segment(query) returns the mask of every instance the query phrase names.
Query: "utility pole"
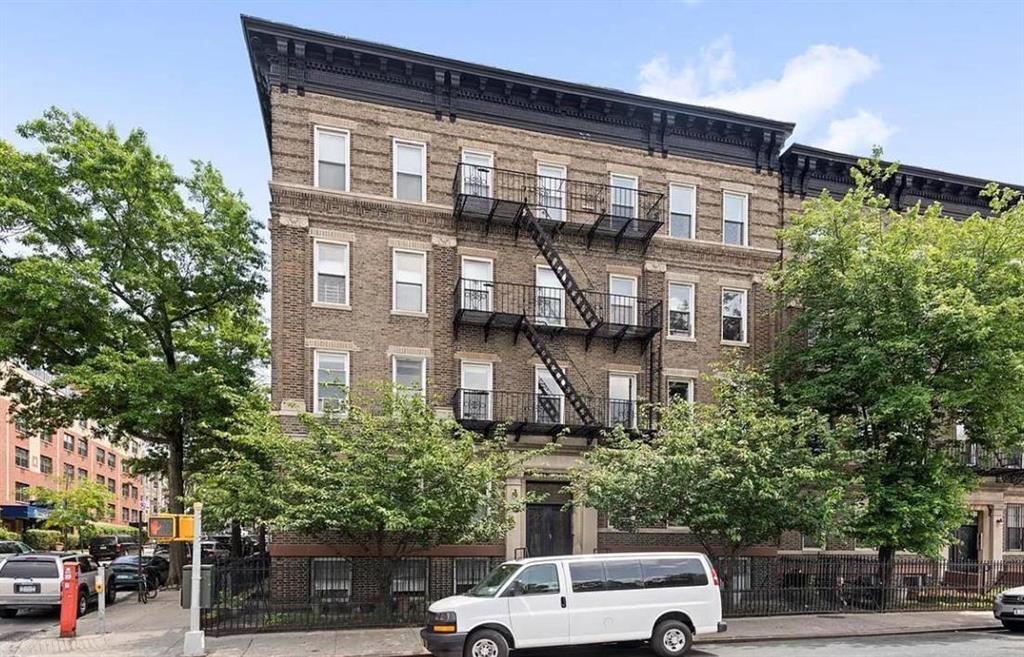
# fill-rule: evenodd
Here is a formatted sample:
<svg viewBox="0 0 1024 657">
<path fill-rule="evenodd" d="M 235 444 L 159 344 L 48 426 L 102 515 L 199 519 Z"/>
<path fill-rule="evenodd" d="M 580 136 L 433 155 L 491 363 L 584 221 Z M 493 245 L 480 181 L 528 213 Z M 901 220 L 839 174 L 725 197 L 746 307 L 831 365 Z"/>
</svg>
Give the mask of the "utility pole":
<svg viewBox="0 0 1024 657">
<path fill-rule="evenodd" d="M 183 650 L 184 657 L 202 657 L 205 653 L 205 638 L 204 633 L 200 628 L 200 605 L 201 567 L 201 523 L 202 505 L 199 501 L 193 504 L 194 518 L 193 543 L 190 602 L 190 630 L 185 634 Z"/>
</svg>

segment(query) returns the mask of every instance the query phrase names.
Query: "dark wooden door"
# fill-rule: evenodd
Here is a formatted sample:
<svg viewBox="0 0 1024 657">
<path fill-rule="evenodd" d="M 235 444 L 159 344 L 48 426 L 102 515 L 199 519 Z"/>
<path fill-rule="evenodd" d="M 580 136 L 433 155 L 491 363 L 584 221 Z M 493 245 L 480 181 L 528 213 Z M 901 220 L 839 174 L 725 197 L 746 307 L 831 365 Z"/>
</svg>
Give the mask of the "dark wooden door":
<svg viewBox="0 0 1024 657">
<path fill-rule="evenodd" d="M 531 557 L 563 555 L 572 553 L 572 529 L 571 512 L 564 510 L 561 505 L 543 504 L 528 504 L 526 512 L 527 546 Z"/>
<path fill-rule="evenodd" d="M 979 535 L 978 522 L 976 518 L 973 523 L 962 525 L 955 533 L 950 549 L 949 559 L 952 561 L 965 562 L 977 562 L 979 555 Z"/>
</svg>

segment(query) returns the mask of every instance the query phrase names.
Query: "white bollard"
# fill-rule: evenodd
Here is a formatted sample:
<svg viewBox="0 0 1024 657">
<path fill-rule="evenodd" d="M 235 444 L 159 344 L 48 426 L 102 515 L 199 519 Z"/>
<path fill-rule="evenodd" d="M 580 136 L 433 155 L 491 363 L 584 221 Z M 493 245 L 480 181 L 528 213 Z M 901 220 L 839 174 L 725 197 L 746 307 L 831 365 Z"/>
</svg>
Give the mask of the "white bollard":
<svg viewBox="0 0 1024 657">
<path fill-rule="evenodd" d="M 194 527 L 190 606 L 190 630 L 185 634 L 183 650 L 184 657 L 202 657 L 205 653 L 205 634 L 200 628 L 200 597 L 201 575 L 201 521 L 202 503 L 196 502 L 193 507 L 194 515 Z"/>
<path fill-rule="evenodd" d="M 97 615 L 99 631 L 100 634 L 105 634 L 105 602 L 107 581 L 105 575 L 105 566 L 101 564 L 98 566 L 96 578 L 96 588 L 98 593 L 97 600 Z"/>
</svg>

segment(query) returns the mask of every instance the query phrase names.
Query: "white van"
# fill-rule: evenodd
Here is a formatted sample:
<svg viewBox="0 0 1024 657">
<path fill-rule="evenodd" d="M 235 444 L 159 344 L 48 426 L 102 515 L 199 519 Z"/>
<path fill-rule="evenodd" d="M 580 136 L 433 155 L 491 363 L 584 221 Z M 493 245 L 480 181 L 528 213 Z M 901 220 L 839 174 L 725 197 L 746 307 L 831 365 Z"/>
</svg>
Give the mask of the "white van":
<svg viewBox="0 0 1024 657">
<path fill-rule="evenodd" d="M 421 632 L 424 648 L 437 657 L 506 657 L 511 649 L 650 640 L 653 650 L 662 657 L 677 657 L 688 652 L 695 634 L 724 632 L 718 576 L 705 555 L 697 553 L 669 553 L 665 552 L 579 555 L 529 559 L 507 562 L 494 569 L 481 582 L 464 594 L 441 599 L 429 607 L 426 626 Z"/>
</svg>

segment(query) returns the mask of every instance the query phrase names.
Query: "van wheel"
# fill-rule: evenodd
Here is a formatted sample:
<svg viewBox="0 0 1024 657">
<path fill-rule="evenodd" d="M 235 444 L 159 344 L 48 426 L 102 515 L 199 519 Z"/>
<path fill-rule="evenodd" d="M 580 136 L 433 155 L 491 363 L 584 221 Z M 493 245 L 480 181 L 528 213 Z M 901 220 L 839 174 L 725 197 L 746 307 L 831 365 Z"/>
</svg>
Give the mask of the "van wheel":
<svg viewBox="0 0 1024 657">
<path fill-rule="evenodd" d="M 507 641 L 503 635 L 493 630 L 484 629 L 473 633 L 466 642 L 463 653 L 463 657 L 508 657 L 509 649 Z"/>
<path fill-rule="evenodd" d="M 667 620 L 658 624 L 654 630 L 651 641 L 652 650 L 660 657 L 677 657 L 686 653 L 690 649 L 693 639 L 691 630 L 684 622 L 676 620 Z"/>
</svg>

